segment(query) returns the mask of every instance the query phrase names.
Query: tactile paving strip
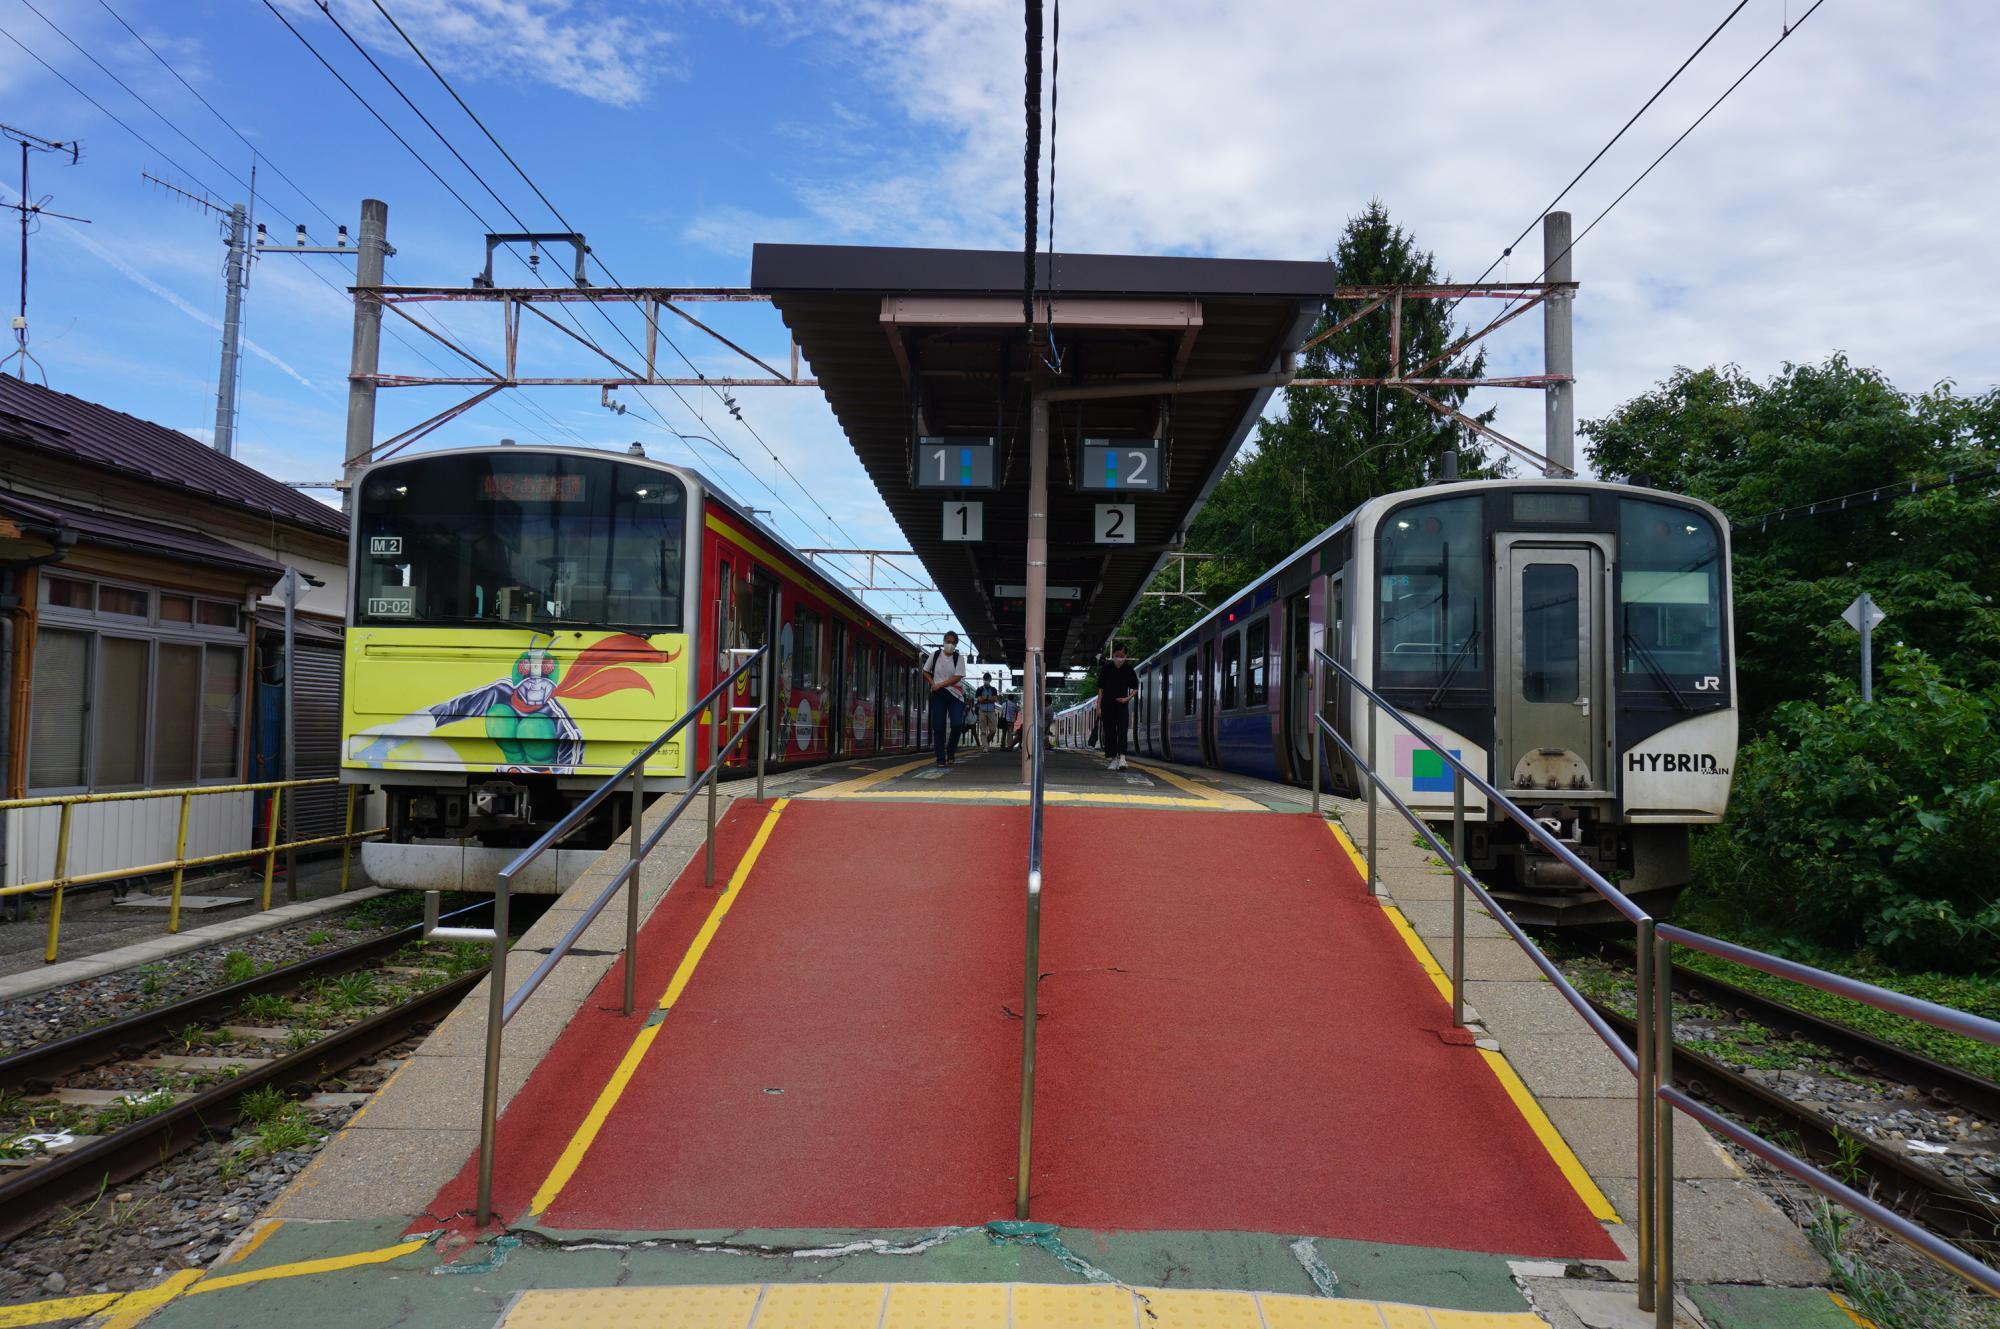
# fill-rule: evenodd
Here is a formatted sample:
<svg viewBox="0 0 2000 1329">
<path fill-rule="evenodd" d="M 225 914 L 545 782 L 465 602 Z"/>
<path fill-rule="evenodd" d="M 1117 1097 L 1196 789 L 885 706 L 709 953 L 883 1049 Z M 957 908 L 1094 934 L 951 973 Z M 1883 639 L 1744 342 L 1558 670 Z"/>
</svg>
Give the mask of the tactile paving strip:
<svg viewBox="0 0 2000 1329">
<path fill-rule="evenodd" d="M 1280 1294 L 1092 1285 L 907 1283 L 626 1287 L 613 1289 L 547 1289 L 525 1292 L 502 1316 L 495 1329 L 833 1329 L 1131 1329 L 1142 1324 L 1151 1329 L 1547 1329 L 1535 1314 L 1436 1310 L 1401 1304 Z"/>
</svg>

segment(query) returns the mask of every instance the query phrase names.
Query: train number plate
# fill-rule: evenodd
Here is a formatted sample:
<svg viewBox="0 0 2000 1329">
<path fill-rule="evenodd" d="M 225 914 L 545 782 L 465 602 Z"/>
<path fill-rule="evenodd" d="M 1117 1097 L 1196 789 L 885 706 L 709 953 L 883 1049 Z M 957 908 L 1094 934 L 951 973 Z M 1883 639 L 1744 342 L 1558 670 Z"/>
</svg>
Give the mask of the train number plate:
<svg viewBox="0 0 2000 1329">
<path fill-rule="evenodd" d="M 403 553 L 403 541 L 401 536 L 371 536 L 369 542 L 369 553 L 376 557 L 399 556 Z"/>
<path fill-rule="evenodd" d="M 414 597 L 408 596 L 369 597 L 367 604 L 369 615 L 377 617 L 414 617 Z"/>
</svg>

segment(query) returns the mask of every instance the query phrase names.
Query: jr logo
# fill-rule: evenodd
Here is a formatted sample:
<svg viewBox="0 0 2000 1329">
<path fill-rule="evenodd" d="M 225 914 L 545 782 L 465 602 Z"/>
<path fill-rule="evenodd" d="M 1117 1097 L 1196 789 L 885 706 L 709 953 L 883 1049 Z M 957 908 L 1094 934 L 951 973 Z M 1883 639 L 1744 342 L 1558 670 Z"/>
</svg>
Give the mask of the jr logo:
<svg viewBox="0 0 2000 1329">
<path fill-rule="evenodd" d="M 1695 690 L 1702 692 L 1712 692 L 1720 690 L 1720 681 L 1719 676 L 1705 676 L 1695 683 Z"/>
</svg>

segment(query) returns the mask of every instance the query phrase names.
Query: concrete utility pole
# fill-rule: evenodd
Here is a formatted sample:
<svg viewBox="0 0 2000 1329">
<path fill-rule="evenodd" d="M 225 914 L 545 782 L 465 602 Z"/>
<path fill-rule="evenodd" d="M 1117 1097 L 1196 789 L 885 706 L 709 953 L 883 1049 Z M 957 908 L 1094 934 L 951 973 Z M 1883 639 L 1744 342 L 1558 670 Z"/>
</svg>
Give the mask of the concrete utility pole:
<svg viewBox="0 0 2000 1329">
<path fill-rule="evenodd" d="M 226 457 L 232 457 L 240 363 L 243 299 L 248 280 L 249 240 L 248 211 L 244 203 L 235 203 L 229 210 L 229 234 L 226 264 L 226 296 L 214 435 L 214 448 Z"/>
<path fill-rule="evenodd" d="M 244 296 L 247 289 L 251 251 L 248 206 L 241 202 L 226 207 L 204 193 L 198 194 L 144 170 L 141 178 L 207 212 L 226 218 L 227 251 L 225 266 L 226 293 L 217 394 L 213 447 L 224 456 L 233 456 L 240 370 Z M 253 165 L 251 183 L 254 200 L 255 170 Z"/>
<path fill-rule="evenodd" d="M 357 268 L 348 416 L 343 474 L 343 510 L 352 513 L 353 503 L 352 483 L 359 469 L 365 465 L 374 446 L 376 387 L 371 378 L 379 368 L 380 334 L 382 312 L 380 304 L 362 293 L 383 286 L 386 258 L 390 250 L 386 239 L 387 203 L 376 199 L 363 199 L 357 249 Z"/>
<path fill-rule="evenodd" d="M 1574 383 L 1565 381 L 1545 387 L 1545 455 L 1549 461 L 1545 474 L 1555 477 L 1575 474 L 1574 433 Z M 1545 374 L 1568 377 L 1573 374 L 1572 295 L 1568 291 L 1551 292 L 1544 302 Z M 1544 271 L 1541 280 L 1549 282 L 1571 282 L 1572 218 L 1568 212 L 1551 212 L 1543 218 Z"/>
</svg>

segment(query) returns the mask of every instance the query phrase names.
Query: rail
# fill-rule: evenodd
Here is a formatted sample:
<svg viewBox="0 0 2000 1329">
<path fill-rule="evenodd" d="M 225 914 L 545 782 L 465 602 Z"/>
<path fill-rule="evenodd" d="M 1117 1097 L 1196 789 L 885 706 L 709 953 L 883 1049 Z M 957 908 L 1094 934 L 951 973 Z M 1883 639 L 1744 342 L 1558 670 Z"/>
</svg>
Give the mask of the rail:
<svg viewBox="0 0 2000 1329">
<path fill-rule="evenodd" d="M 716 785 L 724 762 L 748 734 L 756 733 L 756 799 L 763 801 L 771 687 L 770 646 L 730 649 L 730 658 L 742 657 L 712 689 L 497 874 L 492 929 L 454 929 L 429 926 L 427 936 L 492 942 L 482 1101 L 476 1220 L 483 1226 L 491 1221 L 501 1058 L 505 1026 L 574 946 L 622 887 L 626 890 L 623 1015 L 634 1014 L 640 886 L 644 861 L 696 797 L 707 790 L 705 879 L 712 888 L 715 878 Z M 628 782 L 630 790 L 629 859 L 513 994 L 506 992 L 509 908 L 512 882 L 520 873 L 583 824 L 596 809 Z M 643 831 L 645 763 L 705 712 L 710 713 L 706 767 L 648 835 Z M 760 667 L 756 706 L 727 706 L 728 715 L 750 717 L 718 748 L 725 694 L 755 666 Z"/>
<path fill-rule="evenodd" d="M 264 782 L 44 796 L 0 800 L 0 812 L 49 807 L 60 808 L 52 878 L 0 889 L 0 899 L 48 892 L 51 897 L 43 962 L 54 963 L 58 958 L 63 910 L 67 889 L 172 871 L 167 933 L 179 933 L 185 871 L 262 857 L 264 861 L 259 909 L 270 910 L 277 854 L 337 844 L 342 847 L 339 891 L 350 890 L 352 844 L 384 833 L 382 828 L 354 831 L 358 785 L 348 784 L 343 834 L 278 841 L 285 790 L 338 785 L 338 776 Z M 67 872 L 75 806 L 164 799 L 180 799 L 174 858 L 154 863 L 75 874 Z M 189 857 L 186 851 L 192 800 L 200 796 L 268 792 L 272 795 L 264 846 Z"/>
<path fill-rule="evenodd" d="M 1023 1026 L 1017 1167 L 1016 1219 L 1029 1218 L 1033 1112 L 1038 1010 L 1039 945 L 1044 827 L 1046 734 L 1044 725 L 1030 723 L 1023 726 L 1029 753 L 1030 781 L 1022 1022 Z M 1034 651 L 1029 676 L 1036 681 L 1035 693 L 1044 685 L 1045 674 L 1040 668 L 1040 651 Z M 1029 698 L 1039 707 L 1039 695 Z"/>
<path fill-rule="evenodd" d="M 1330 737 L 1364 777 L 1367 787 L 1366 861 L 1370 890 L 1376 889 L 1377 806 L 1384 796 L 1449 869 L 1454 882 L 1450 984 L 1454 1025 L 1464 1025 L 1464 899 L 1471 893 L 1636 1079 L 1638 1206 L 1638 1302 L 1660 1329 L 1673 1327 L 1674 1177 L 1672 1115 L 1676 1108 L 1822 1194 L 1861 1215 L 1990 1294 L 2000 1296 L 2000 1271 L 1689 1096 L 1673 1085 L 1672 946 L 1676 943 L 1999 1046 L 2000 1023 L 1667 924 L 1660 924 L 1515 802 L 1323 650 L 1314 648 L 1309 695 L 1315 722 L 1312 749 L 1312 807 L 1321 813 L 1325 740 Z M 1633 924 L 1635 931 L 1635 1047 L 1629 1048 L 1464 865 L 1465 790 L 1468 784 Z M 1375 768 L 1378 712 L 1387 714 L 1442 760 L 1453 773 L 1453 841 L 1448 849 L 1422 815 L 1385 783 Z M 1320 682 L 1329 668 L 1366 703 L 1366 758 L 1327 720 Z"/>
</svg>

